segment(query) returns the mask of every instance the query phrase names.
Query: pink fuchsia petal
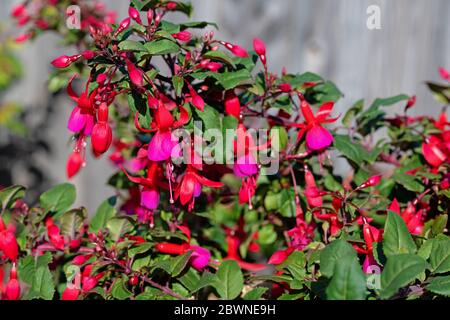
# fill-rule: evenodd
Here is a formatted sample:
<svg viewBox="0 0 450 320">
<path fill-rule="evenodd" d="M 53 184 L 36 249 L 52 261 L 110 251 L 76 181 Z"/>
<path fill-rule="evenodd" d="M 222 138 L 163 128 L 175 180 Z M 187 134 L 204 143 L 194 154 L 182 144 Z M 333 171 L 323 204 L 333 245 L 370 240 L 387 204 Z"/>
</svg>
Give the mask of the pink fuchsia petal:
<svg viewBox="0 0 450 320">
<path fill-rule="evenodd" d="M 92 132 L 95 124 L 94 117 L 94 116 L 90 114 L 86 114 L 86 122 L 85 126 L 83 130 L 84 135 L 88 136 L 91 135 Z"/>
<path fill-rule="evenodd" d="M 246 154 L 246 155 L 239 157 L 234 165 L 233 171 L 236 176 L 243 177 L 249 176 L 257 174 L 258 170 L 258 167 L 254 158 L 250 153 Z"/>
<path fill-rule="evenodd" d="M 160 198 L 159 192 L 155 189 L 145 188 L 141 191 L 141 198 L 140 202 L 141 206 L 142 206 L 150 210 L 155 210 L 158 206 Z"/>
<path fill-rule="evenodd" d="M 196 181 L 194 185 L 193 197 L 195 198 L 199 197 L 202 191 L 202 185 L 198 182 Z"/>
<path fill-rule="evenodd" d="M 76 133 L 80 131 L 85 127 L 87 119 L 86 114 L 82 113 L 80 108 L 76 107 L 72 110 L 72 111 L 68 121 L 68 129 L 73 132 Z"/>
<path fill-rule="evenodd" d="M 190 261 L 191 265 L 196 269 L 200 271 L 202 270 L 208 265 L 211 255 L 210 251 L 204 248 L 197 246 L 192 245 L 189 249 L 194 251 L 191 256 Z"/>
<path fill-rule="evenodd" d="M 172 136 L 170 131 L 163 132 L 157 131 L 153 137 L 149 144 L 148 151 L 148 158 L 153 161 L 163 161 L 168 159 L 171 157 L 172 151 L 178 144 L 178 141 L 172 140 Z"/>
<path fill-rule="evenodd" d="M 369 253 L 371 254 L 366 255 L 366 257 L 363 263 L 363 264 L 362 268 L 364 273 L 369 274 L 375 273 L 373 272 L 376 270 L 380 270 L 380 267 L 374 257 L 373 254 Z"/>
<path fill-rule="evenodd" d="M 311 150 L 320 150 L 325 148 L 331 145 L 333 141 L 333 137 L 328 130 L 323 127 L 319 125 L 316 125 L 307 131 L 306 138 L 306 143 L 307 147 Z"/>
</svg>

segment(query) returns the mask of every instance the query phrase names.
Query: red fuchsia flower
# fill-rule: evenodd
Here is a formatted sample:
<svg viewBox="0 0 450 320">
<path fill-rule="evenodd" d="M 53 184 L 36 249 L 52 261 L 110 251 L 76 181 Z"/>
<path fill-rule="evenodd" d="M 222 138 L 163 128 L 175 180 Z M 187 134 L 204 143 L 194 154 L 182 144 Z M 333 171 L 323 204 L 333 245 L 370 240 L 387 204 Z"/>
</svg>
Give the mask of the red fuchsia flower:
<svg viewBox="0 0 450 320">
<path fill-rule="evenodd" d="M 438 167 L 445 162 L 448 158 L 444 151 L 445 146 L 441 140 L 436 136 L 430 136 L 423 142 L 422 147 L 422 152 L 425 159 L 430 165 L 434 167 Z"/>
<path fill-rule="evenodd" d="M 305 194 L 307 201 L 308 205 L 312 208 L 319 207 L 321 207 L 323 202 L 322 201 L 321 193 L 320 192 L 316 185 L 314 176 L 305 164 L 305 183 L 306 185 L 305 190 Z"/>
<path fill-rule="evenodd" d="M 19 249 L 16 237 L 15 236 L 15 230 L 14 226 L 10 223 L 7 228 L 0 216 L 0 250 L 7 258 L 13 262 L 16 262 L 17 260 Z"/>
<path fill-rule="evenodd" d="M 221 41 L 220 44 L 221 44 L 226 48 L 231 51 L 234 55 L 238 57 L 245 58 L 249 56 L 247 50 L 237 45 Z"/>
<path fill-rule="evenodd" d="M 268 144 L 263 144 L 256 146 L 253 137 L 247 131 L 244 125 L 242 123 L 238 125 L 237 132 L 237 139 L 234 144 L 234 149 L 236 157 L 236 160 L 233 167 L 233 171 L 236 176 L 243 178 L 241 187 L 239 193 L 239 204 L 248 203 L 250 208 L 252 208 L 251 200 L 255 193 L 256 189 L 256 179 L 259 172 L 259 168 L 253 152 L 267 148 Z"/>
<path fill-rule="evenodd" d="M 171 130 L 179 127 L 185 124 L 189 119 L 189 115 L 187 111 L 184 107 L 180 107 L 180 117 L 178 121 L 175 121 L 171 113 L 168 109 L 166 104 L 159 100 L 159 105 L 156 110 L 153 120 L 151 129 L 144 129 L 140 127 L 138 120 L 138 114 L 136 112 L 135 123 L 136 128 L 142 132 L 155 132 L 148 146 L 148 158 L 152 161 L 161 161 L 168 160 L 172 154 L 179 154 L 180 150 L 175 148 L 178 146 L 178 142 L 174 137 L 173 139 Z"/>
<path fill-rule="evenodd" d="M 68 96 L 78 104 L 73 110 L 69 118 L 68 125 L 69 130 L 75 133 L 81 133 L 86 136 L 90 135 L 92 131 L 94 124 L 94 100 L 95 96 L 94 92 L 89 95 L 89 87 L 90 81 L 87 81 L 84 92 L 83 92 L 78 96 L 75 92 L 72 87 L 72 83 L 76 76 L 76 73 L 69 81 L 67 89 Z"/>
<path fill-rule="evenodd" d="M 15 263 L 14 263 L 10 271 L 10 277 L 4 289 L 4 296 L 6 300 L 19 300 L 20 298 L 21 290 L 19 281 L 17 275 L 16 267 Z"/>
<path fill-rule="evenodd" d="M 92 290 L 97 285 L 98 281 L 102 279 L 105 273 L 104 272 L 94 275 L 92 273 L 93 266 L 94 265 L 90 264 L 85 266 L 83 272 L 82 270 L 81 279 L 81 288 L 83 293 L 86 293 Z"/>
<path fill-rule="evenodd" d="M 227 256 L 222 260 L 232 260 L 236 261 L 241 268 L 245 270 L 256 272 L 266 269 L 267 266 L 263 264 L 246 262 L 240 256 L 239 252 L 239 248 L 241 241 L 238 235 L 235 234 L 232 230 L 227 228 L 225 231 L 227 235 L 226 240 L 228 246 L 227 249 Z"/>
<path fill-rule="evenodd" d="M 179 198 L 182 205 L 188 204 L 188 209 L 190 212 L 193 208 L 195 203 L 195 198 L 199 197 L 202 191 L 202 186 L 212 187 L 215 188 L 219 188 L 223 186 L 223 183 L 210 180 L 200 175 L 197 170 L 193 165 L 188 164 L 185 172 L 182 176 L 180 182 L 175 190 L 175 199 Z"/>
<path fill-rule="evenodd" d="M 84 164 L 85 163 L 84 156 L 84 147 L 75 147 L 74 151 L 72 153 L 69 157 L 66 166 L 66 174 L 69 179 L 76 175 Z M 79 139 L 77 143 L 77 145 L 84 144 L 84 140 L 83 139 Z"/>
<path fill-rule="evenodd" d="M 301 99 L 301 111 L 305 119 L 305 123 L 297 124 L 287 124 L 296 127 L 300 129 L 297 139 L 298 143 L 302 138 L 306 132 L 306 145 L 309 150 L 315 151 L 322 150 L 330 146 L 333 141 L 333 137 L 329 131 L 322 126 L 323 123 L 330 123 L 334 122 L 339 118 L 328 118 L 333 108 L 334 102 L 326 102 L 320 106 L 315 117 L 310 106 L 302 96 Z"/>
<path fill-rule="evenodd" d="M 450 72 L 444 68 L 442 67 L 440 67 L 439 70 L 440 75 L 442 79 L 449 81 L 450 81 Z"/>
<path fill-rule="evenodd" d="M 196 91 L 189 82 L 186 81 L 189 91 L 189 96 L 187 100 L 191 103 L 194 107 L 203 112 L 205 103 L 203 99 Z"/>
<path fill-rule="evenodd" d="M 238 119 L 239 121 L 240 117 L 241 109 L 241 105 L 239 99 L 236 95 L 233 90 L 230 90 L 225 93 L 224 101 L 225 113 L 234 117 Z"/>
<path fill-rule="evenodd" d="M 258 38 L 254 38 L 253 42 L 253 46 L 255 51 L 259 57 L 264 66 L 265 64 L 266 66 L 266 49 L 265 44 L 262 40 Z"/>
<path fill-rule="evenodd" d="M 371 267 L 375 266 L 380 267 L 373 255 L 373 243 L 378 241 L 378 243 L 382 241 L 383 233 L 383 229 L 378 229 L 374 227 L 369 224 L 367 219 L 363 217 L 363 236 L 365 247 L 360 244 L 354 244 L 353 246 L 356 251 L 360 254 L 366 255 L 362 267 L 364 273 L 368 274 L 372 273 Z"/>
<path fill-rule="evenodd" d="M 108 150 L 111 144 L 112 140 L 112 132 L 111 128 L 107 122 L 108 120 L 108 107 L 105 103 L 101 103 L 99 107 L 98 106 L 97 122 L 94 126 L 92 131 L 91 142 L 94 154 L 98 155 L 102 154 Z"/>
<path fill-rule="evenodd" d="M 193 251 L 189 261 L 192 266 L 197 270 L 202 271 L 209 263 L 211 255 L 210 251 L 202 247 L 190 244 L 191 236 L 190 229 L 185 226 L 177 226 L 186 236 L 188 240 L 182 244 L 178 244 L 166 242 L 156 243 L 155 248 L 158 252 L 175 255 L 180 255 L 185 253 L 191 250 Z"/>
<path fill-rule="evenodd" d="M 189 42 L 191 40 L 192 36 L 192 34 L 188 31 L 184 30 L 173 34 L 172 35 L 173 38 L 179 40 L 181 42 Z"/>
<path fill-rule="evenodd" d="M 424 211 L 423 209 L 417 210 L 412 203 L 408 203 L 407 207 L 402 212 L 399 203 L 395 197 L 388 209 L 389 210 L 394 212 L 401 216 L 407 226 L 410 233 L 415 235 L 419 235 L 422 233 L 424 225 L 423 219 Z"/>
<path fill-rule="evenodd" d="M 65 241 L 64 237 L 60 234 L 60 230 L 58 226 L 55 225 L 51 217 L 46 220 L 47 235 L 51 243 L 56 249 L 60 250 L 64 250 L 65 245 Z"/>
<path fill-rule="evenodd" d="M 148 145 L 143 145 L 142 147 L 138 149 L 137 155 L 131 159 L 127 167 L 128 168 L 130 172 L 135 173 L 139 172 L 139 171 L 144 169 L 147 165 L 149 161 L 148 152 Z"/>
<path fill-rule="evenodd" d="M 140 205 L 145 208 L 149 210 L 155 210 L 158 206 L 160 198 L 159 188 L 167 188 L 167 183 L 161 180 L 163 175 L 160 167 L 157 162 L 150 162 L 147 168 L 147 175 L 145 178 L 141 177 L 136 177 L 130 176 L 124 168 L 121 168 L 127 176 L 129 180 L 141 186 L 140 191 Z"/>
</svg>

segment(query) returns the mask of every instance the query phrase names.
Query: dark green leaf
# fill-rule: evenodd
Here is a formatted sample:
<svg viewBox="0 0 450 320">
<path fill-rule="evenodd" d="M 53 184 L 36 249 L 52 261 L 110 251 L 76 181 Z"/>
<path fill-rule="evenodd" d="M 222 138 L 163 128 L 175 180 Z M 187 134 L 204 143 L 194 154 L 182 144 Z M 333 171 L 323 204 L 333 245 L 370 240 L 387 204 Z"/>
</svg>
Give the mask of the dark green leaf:
<svg viewBox="0 0 450 320">
<path fill-rule="evenodd" d="M 39 199 L 41 207 L 48 211 L 52 211 L 58 215 L 69 208 L 75 202 L 76 196 L 76 191 L 74 185 L 69 183 L 64 183 L 58 185 L 43 193 L 41 195 Z"/>
<path fill-rule="evenodd" d="M 162 55 L 176 53 L 178 52 L 180 48 L 179 47 L 176 43 L 170 40 L 166 39 L 161 39 L 163 40 L 160 40 L 149 42 L 145 44 L 145 48 L 146 48 L 148 53 L 152 55 Z"/>
<path fill-rule="evenodd" d="M 383 238 L 383 252 L 388 259 L 390 256 L 395 255 L 402 253 L 415 253 L 417 248 L 411 236 L 405 223 L 401 217 L 396 213 L 389 211 L 385 226 Z"/>
<path fill-rule="evenodd" d="M 214 283 L 213 285 L 216 289 L 220 297 L 224 300 L 232 300 L 239 296 L 243 288 L 243 275 L 241 270 L 238 264 L 233 260 L 227 260 L 222 262 L 216 274 Z"/>
<path fill-rule="evenodd" d="M 398 292 L 399 289 L 413 282 L 419 274 L 425 271 L 426 265 L 426 261 L 422 258 L 416 255 L 410 254 L 400 254 L 396 255 L 392 255 L 388 258 L 381 276 L 381 290 L 380 297 L 384 299 L 388 299 Z"/>
<path fill-rule="evenodd" d="M 90 231 L 96 233 L 100 230 L 106 227 L 107 222 L 111 219 L 116 216 L 116 211 L 115 206 L 117 197 L 115 196 L 109 198 L 101 203 L 92 219 L 89 227 Z"/>
</svg>

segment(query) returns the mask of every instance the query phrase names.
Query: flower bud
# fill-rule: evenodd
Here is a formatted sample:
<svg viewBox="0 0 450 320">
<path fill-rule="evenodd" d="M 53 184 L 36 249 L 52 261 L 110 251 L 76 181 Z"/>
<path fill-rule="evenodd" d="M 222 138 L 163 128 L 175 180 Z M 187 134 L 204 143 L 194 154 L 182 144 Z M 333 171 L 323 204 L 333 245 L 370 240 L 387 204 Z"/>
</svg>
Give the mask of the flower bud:
<svg viewBox="0 0 450 320">
<path fill-rule="evenodd" d="M 177 7 L 177 3 L 173 1 L 169 1 L 166 5 L 166 9 L 169 10 L 175 10 Z"/>
<path fill-rule="evenodd" d="M 127 60 L 126 65 L 127 65 L 127 69 L 129 74 L 130 80 L 133 84 L 139 87 L 142 87 L 143 85 L 143 71 L 134 65 L 131 61 Z"/>
<path fill-rule="evenodd" d="M 240 102 L 238 97 L 235 94 L 233 90 L 231 90 L 226 92 L 224 101 L 225 107 L 225 111 L 227 114 L 239 119 L 241 108 Z"/>
<path fill-rule="evenodd" d="M 256 37 L 253 41 L 253 44 L 255 52 L 257 53 L 261 60 L 264 65 L 266 64 L 266 49 L 265 44 L 261 39 L 257 38 Z"/>
<path fill-rule="evenodd" d="M 243 48 L 237 45 L 232 45 L 234 44 L 223 42 L 221 42 L 222 44 L 236 56 L 243 58 L 249 57 L 248 56 L 248 52 Z"/>
<path fill-rule="evenodd" d="M 99 123 L 95 124 L 92 132 L 91 140 L 92 146 L 94 153 L 98 154 L 102 154 L 108 150 L 111 144 L 112 140 L 112 131 L 109 125 L 105 122 L 97 122 Z"/>
<path fill-rule="evenodd" d="M 15 6 L 14 6 L 11 12 L 11 16 L 15 18 L 22 16 L 26 13 L 26 8 L 24 4 L 19 4 Z"/>
<path fill-rule="evenodd" d="M 67 68 L 73 61 L 71 57 L 66 55 L 61 55 L 61 56 L 53 60 L 51 63 L 54 67 L 59 68 Z"/>
<path fill-rule="evenodd" d="M 128 12 L 129 17 L 134 20 L 139 24 L 142 24 L 141 17 L 140 19 L 140 14 L 138 10 L 130 6 Z"/>
<path fill-rule="evenodd" d="M 78 288 L 70 286 L 67 286 L 63 292 L 61 298 L 63 300 L 71 301 L 72 300 L 77 300 L 79 296 L 80 292 L 80 291 Z"/>
<path fill-rule="evenodd" d="M 292 91 L 292 88 L 290 84 L 286 83 L 281 83 L 283 84 L 278 85 L 279 90 L 285 93 L 288 93 Z"/>
<path fill-rule="evenodd" d="M 15 262 L 17 259 L 18 254 L 19 250 L 17 240 L 14 234 L 14 233 L 9 230 L 5 230 L 5 231 L 0 232 L 0 250 L 2 250 L 5 256 L 12 261 Z"/>
<path fill-rule="evenodd" d="M 66 172 L 67 176 L 69 179 L 76 175 L 80 169 L 83 163 L 83 159 L 81 156 L 80 152 L 74 151 L 69 158 L 66 165 Z"/>
<path fill-rule="evenodd" d="M 180 32 L 172 34 L 172 37 L 182 42 L 186 42 L 190 41 L 192 36 L 190 32 L 188 31 L 180 31 Z"/>
<path fill-rule="evenodd" d="M 364 188 L 372 187 L 378 184 L 381 180 L 382 175 L 376 175 L 372 176 L 368 179 L 362 184 L 357 188 L 357 190 L 366 189 Z"/>
</svg>

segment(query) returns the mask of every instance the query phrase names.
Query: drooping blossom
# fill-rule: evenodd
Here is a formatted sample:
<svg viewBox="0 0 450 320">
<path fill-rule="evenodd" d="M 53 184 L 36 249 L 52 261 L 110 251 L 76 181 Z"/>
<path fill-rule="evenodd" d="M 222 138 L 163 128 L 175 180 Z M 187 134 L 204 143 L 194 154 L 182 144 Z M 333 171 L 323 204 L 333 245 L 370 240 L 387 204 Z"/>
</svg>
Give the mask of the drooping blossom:
<svg viewBox="0 0 450 320">
<path fill-rule="evenodd" d="M 13 262 L 16 262 L 18 257 L 19 249 L 17 241 L 15 234 L 15 227 L 11 222 L 7 227 L 0 216 L 0 253 L 3 252 L 4 256 Z"/>
<path fill-rule="evenodd" d="M 179 228 L 187 238 L 187 241 L 185 241 L 181 244 L 172 243 L 168 242 L 161 242 L 156 244 L 155 248 L 158 252 L 175 255 L 180 255 L 185 253 L 191 250 L 192 251 L 189 262 L 196 270 L 202 271 L 209 263 L 211 256 L 210 251 L 205 248 L 195 245 L 190 245 L 191 238 L 191 234 L 190 229 L 186 226 L 177 226 L 178 230 Z"/>
<path fill-rule="evenodd" d="M 411 203 L 408 203 L 407 207 L 402 211 L 398 202 L 396 198 L 394 198 L 389 207 L 388 210 L 392 211 L 398 214 L 404 221 L 410 233 L 415 235 L 419 235 L 423 232 L 424 222 L 423 220 L 424 216 L 424 210 L 422 209 L 417 210 L 415 206 Z"/>
</svg>

